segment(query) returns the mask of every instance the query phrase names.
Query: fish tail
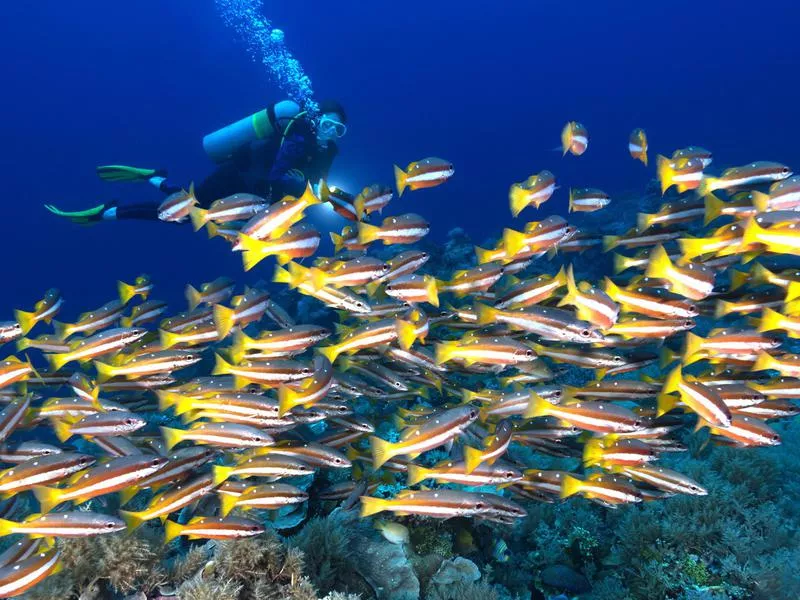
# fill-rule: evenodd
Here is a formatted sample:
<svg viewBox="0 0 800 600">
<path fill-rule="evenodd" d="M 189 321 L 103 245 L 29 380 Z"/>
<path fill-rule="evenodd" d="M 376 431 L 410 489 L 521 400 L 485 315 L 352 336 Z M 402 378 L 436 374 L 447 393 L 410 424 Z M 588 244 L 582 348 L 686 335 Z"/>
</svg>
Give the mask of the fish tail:
<svg viewBox="0 0 800 600">
<path fill-rule="evenodd" d="M 71 361 L 71 357 L 70 353 L 54 353 L 52 354 L 46 354 L 45 356 L 49 363 L 53 372 L 57 371 L 61 369 L 66 364 Z M 23 349 L 18 347 L 19 350 Z"/>
<path fill-rule="evenodd" d="M 277 283 L 281 283 L 288 284 L 292 281 L 291 275 L 288 270 L 280 266 L 276 266 L 275 271 L 273 277 L 273 282 Z"/>
<path fill-rule="evenodd" d="M 212 480 L 215 486 L 219 485 L 230 478 L 233 471 L 234 467 L 218 465 L 214 465 L 212 468 Z"/>
<path fill-rule="evenodd" d="M 516 218 L 519 214 L 528 204 L 528 196 L 523 188 L 517 184 L 513 184 L 510 188 L 509 195 L 510 208 L 512 216 Z"/>
<path fill-rule="evenodd" d="M 358 195 L 353 202 L 353 206 L 356 212 L 356 216 L 360 221 L 364 215 L 365 199 L 362 195 Z"/>
<path fill-rule="evenodd" d="M 753 207 L 760 213 L 769 211 L 770 196 L 762 192 L 754 191 L 750 193 Z"/>
<path fill-rule="evenodd" d="M 561 144 L 562 156 L 565 156 L 569 150 L 571 145 L 571 136 L 572 132 L 571 127 L 571 122 L 566 125 L 562 131 L 561 136 Z"/>
<path fill-rule="evenodd" d="M 408 465 L 406 486 L 412 486 L 417 484 L 430 477 L 430 470 L 426 468 L 416 464 L 409 463 Z"/>
<path fill-rule="evenodd" d="M 377 469 L 394 456 L 394 446 L 392 443 L 375 436 L 370 436 L 370 443 L 373 461 L 373 468 Z"/>
<path fill-rule="evenodd" d="M 664 394 L 668 394 L 679 390 L 679 386 L 682 379 L 682 372 L 680 364 L 672 370 L 666 377 L 663 383 L 661 391 Z"/>
<path fill-rule="evenodd" d="M 677 398 L 673 394 L 667 393 L 661 393 L 657 395 L 657 416 L 659 417 L 673 410 L 677 405 Z"/>
<path fill-rule="evenodd" d="M 573 212 L 574 208 L 574 192 L 573 188 L 569 188 L 568 208 L 568 212 Z"/>
<path fill-rule="evenodd" d="M 367 223 L 359 222 L 358 225 L 358 242 L 361 244 L 368 244 L 373 242 L 378 239 L 381 233 L 381 229 L 379 227 Z"/>
<path fill-rule="evenodd" d="M 40 504 L 40 512 L 44 514 L 49 512 L 61 503 L 61 489 L 41 486 L 36 486 L 33 490 L 34 495 Z"/>
<path fill-rule="evenodd" d="M 704 225 L 707 225 L 720 216 L 725 206 L 725 202 L 721 199 L 712 193 L 704 197 Z"/>
<path fill-rule="evenodd" d="M 563 499 L 575 495 L 581 491 L 583 484 L 581 480 L 566 474 L 565 474 L 561 481 L 560 497 Z"/>
<path fill-rule="evenodd" d="M 182 526 L 175 522 L 168 519 L 164 522 L 165 532 L 165 536 L 164 543 L 167 544 L 174 539 L 181 535 L 182 531 Z"/>
<path fill-rule="evenodd" d="M 426 288 L 427 300 L 429 303 L 436 307 L 439 307 L 439 302 L 437 282 L 436 278 L 431 276 L 425 276 L 424 280 Z"/>
<path fill-rule="evenodd" d="M 661 369 L 664 369 L 673 363 L 676 359 L 676 353 L 667 347 L 662 347 L 659 354 L 659 365 Z"/>
<path fill-rule="evenodd" d="M 334 245 L 335 253 L 338 253 L 344 246 L 345 240 L 343 236 L 334 232 L 330 232 L 330 237 Z"/>
<path fill-rule="evenodd" d="M 493 250 L 489 250 L 475 246 L 474 250 L 476 254 L 478 264 L 483 264 L 492 261 L 493 257 L 492 256 Z"/>
<path fill-rule="evenodd" d="M 485 325 L 494 323 L 500 310 L 482 303 L 475 303 L 474 308 L 476 312 L 477 320 L 477 325 Z"/>
<path fill-rule="evenodd" d="M 682 238 L 678 240 L 682 255 L 685 260 L 691 260 L 694 258 L 702 255 L 708 253 L 706 248 L 708 239 L 700 238 Z"/>
<path fill-rule="evenodd" d="M 649 256 L 649 260 L 645 275 L 646 277 L 653 278 L 668 278 L 668 274 L 672 268 L 672 264 L 666 251 L 661 245 L 657 245 L 651 252 Z"/>
<path fill-rule="evenodd" d="M 56 337 L 62 340 L 64 340 L 69 337 L 72 333 L 72 329 L 71 324 L 60 322 L 53 319 L 52 323 Z"/>
<path fill-rule="evenodd" d="M 452 359 L 455 354 L 455 352 L 458 348 L 458 344 L 455 342 L 444 342 L 435 344 L 435 360 L 438 366 Z"/>
<path fill-rule="evenodd" d="M 750 371 L 779 370 L 779 361 L 772 356 L 765 352 L 760 352 Z"/>
<path fill-rule="evenodd" d="M 527 240 L 526 234 L 512 229 L 507 228 L 503 230 L 502 240 L 502 244 L 508 259 L 514 256 L 518 253 L 525 247 Z"/>
<path fill-rule="evenodd" d="M 382 512 L 387 509 L 388 503 L 386 499 L 378 498 L 367 496 L 360 496 L 361 504 L 361 508 L 360 515 L 362 518 Z"/>
<path fill-rule="evenodd" d="M 216 375 L 231 374 L 233 365 L 224 359 L 222 356 L 215 352 L 215 365 L 211 375 Z"/>
<path fill-rule="evenodd" d="M 298 404 L 297 400 L 300 395 L 289 387 L 285 385 L 281 385 L 278 389 L 279 412 L 277 416 L 282 417 L 288 413 Z"/>
<path fill-rule="evenodd" d="M 311 206 L 314 205 L 319 204 L 323 201 L 313 193 L 313 189 L 309 181 L 307 183 L 306 187 L 303 193 L 298 199 L 307 206 Z"/>
<path fill-rule="evenodd" d="M 615 301 L 619 301 L 620 292 L 620 288 L 609 278 L 605 276 L 603 284 L 603 289 L 608 296 Z"/>
<path fill-rule="evenodd" d="M 752 271 L 746 272 L 735 270 L 731 271 L 731 284 L 730 288 L 732 291 L 740 288 L 749 282 L 756 283 L 763 283 L 763 281 L 757 281 L 754 273 L 755 267 Z"/>
<path fill-rule="evenodd" d="M 208 210 L 196 207 L 190 208 L 189 216 L 195 233 L 201 229 L 205 226 L 208 221 Z"/>
<path fill-rule="evenodd" d="M 534 392 L 531 391 L 528 405 L 523 416 L 526 419 L 548 415 L 551 411 L 552 405 L 540 396 Z"/>
<path fill-rule="evenodd" d="M 370 297 L 374 297 L 380 288 L 382 282 L 378 280 L 371 282 L 366 284 L 365 288 L 367 293 Z"/>
<path fill-rule="evenodd" d="M 747 222 L 744 229 L 742 240 L 742 246 L 745 247 L 759 242 L 763 233 L 765 232 L 764 228 L 760 227 L 756 221 L 757 220 L 751 218 Z"/>
<path fill-rule="evenodd" d="M 128 533 L 132 532 L 142 525 L 146 520 L 143 516 L 144 512 L 139 512 L 119 510 L 119 515 L 126 524 Z"/>
<path fill-rule="evenodd" d="M 226 517 L 236 505 L 240 497 L 229 494 L 221 493 L 218 495 L 220 503 L 220 514 L 222 517 Z"/>
<path fill-rule="evenodd" d="M 19 310 L 14 310 L 15 321 L 19 324 L 23 334 L 27 334 L 35 325 L 37 316 L 35 312 L 30 312 Z"/>
<path fill-rule="evenodd" d="M 784 316 L 778 312 L 766 306 L 763 311 L 760 321 L 759 320 L 757 331 L 762 332 L 783 329 Z"/>
<path fill-rule="evenodd" d="M 167 450 L 171 450 L 175 446 L 183 440 L 184 430 L 172 428 L 165 427 L 161 426 L 160 430 L 164 439 Z"/>
<path fill-rule="evenodd" d="M 400 345 L 402 349 L 407 350 L 412 346 L 417 336 L 415 324 L 399 319 L 396 322 L 396 327 L 399 345 Z"/>
<path fill-rule="evenodd" d="M 328 274 L 324 271 L 316 267 L 311 268 L 303 271 L 303 274 L 307 276 L 311 283 L 314 290 L 318 290 L 325 286 L 327 282 Z M 303 280 L 301 275 L 298 275 L 298 278 L 289 287 L 297 287 Z M 291 264 L 290 266 L 290 272 L 291 270 Z"/>
<path fill-rule="evenodd" d="M 219 236 L 219 227 L 213 222 L 208 222 L 206 229 L 207 233 L 209 239 Z"/>
<path fill-rule="evenodd" d="M 702 346 L 706 340 L 703 338 L 691 332 L 687 332 L 685 342 L 683 353 L 684 364 L 688 364 L 686 361 L 690 359 L 702 351 Z"/>
<path fill-rule="evenodd" d="M 332 365 L 335 362 L 341 351 L 340 347 L 335 344 L 328 346 L 322 347 L 318 347 L 317 350 L 319 353 L 329 360 Z"/>
<path fill-rule="evenodd" d="M 787 287 L 786 292 L 786 296 L 784 300 L 785 303 L 791 302 L 796 299 L 800 297 L 800 282 L 795 281 L 791 281 Z"/>
<path fill-rule="evenodd" d="M 644 166 L 648 166 L 648 156 L 647 151 L 643 149 L 641 153 L 640 160 L 643 162 Z"/>
<path fill-rule="evenodd" d="M 185 293 L 190 310 L 194 310 L 202 301 L 202 293 L 190 284 L 186 286 Z"/>
<path fill-rule="evenodd" d="M 714 316 L 716 319 L 720 319 L 729 314 L 734 310 L 735 306 L 733 302 L 722 300 L 718 300 L 715 304 L 714 312 Z"/>
<path fill-rule="evenodd" d="M 220 340 L 224 339 L 229 334 L 235 323 L 236 317 L 235 310 L 217 303 L 213 308 L 213 318 L 217 333 Z"/>
<path fill-rule="evenodd" d="M 98 361 L 94 361 L 94 364 L 97 371 L 97 382 L 100 383 L 107 381 L 113 378 L 116 374 L 116 367 L 103 362 Z"/>
<path fill-rule="evenodd" d="M 640 231 L 648 230 L 652 223 L 652 220 L 655 215 L 646 213 L 637 213 L 637 226 Z"/>
<path fill-rule="evenodd" d="M 666 192 L 674 183 L 673 179 L 674 177 L 674 170 L 669 159 L 662 155 L 657 155 L 657 177 L 660 183 L 662 197 Z"/>
<path fill-rule="evenodd" d="M 483 451 L 470 446 L 464 445 L 464 458 L 467 475 L 471 473 L 483 462 Z"/>
<path fill-rule="evenodd" d="M 602 238 L 602 242 L 603 252 L 607 252 L 617 247 L 620 236 L 608 235 L 603 235 Z"/>
<path fill-rule="evenodd" d="M 575 305 L 579 296 L 579 291 L 574 276 L 574 272 L 571 263 L 566 270 L 568 292 L 561 299 L 556 306 Z"/>
<path fill-rule="evenodd" d="M 604 456 L 603 439 L 598 437 L 589 439 L 584 445 L 583 454 L 583 463 L 585 467 L 590 467 L 601 463 Z"/>
<path fill-rule="evenodd" d="M 715 190 L 719 189 L 719 184 L 720 180 L 717 178 L 709 176 L 703 176 L 697 189 L 698 196 L 706 196 L 710 194 Z M 682 185 L 678 185 L 679 193 L 686 190 L 685 185 L 683 190 L 681 189 Z"/>
<path fill-rule="evenodd" d="M 66 442 L 72 435 L 70 423 L 66 420 L 51 419 L 51 425 L 54 432 L 56 436 L 59 440 L 62 443 Z"/>
<path fill-rule="evenodd" d="M 0 536 L 5 536 L 9 535 L 13 533 L 15 528 L 18 524 L 16 522 L 4 519 L 0 519 Z"/>
<path fill-rule="evenodd" d="M 263 250 L 268 244 L 244 234 L 239 233 L 239 241 L 240 245 L 243 249 L 242 254 L 243 266 L 245 271 L 249 271 L 269 254 Z"/>
<path fill-rule="evenodd" d="M 394 164 L 394 173 L 397 191 L 398 191 L 398 198 L 402 196 L 404 191 L 407 186 L 407 175 L 401 168 Z"/>
<path fill-rule="evenodd" d="M 238 363 L 242 360 L 246 353 L 248 346 L 252 343 L 252 339 L 240 329 L 238 329 L 234 332 L 231 345 L 229 351 L 229 356 L 234 363 Z"/>
<path fill-rule="evenodd" d="M 180 343 L 180 334 L 168 331 L 163 329 L 159 329 L 159 337 L 161 345 L 164 350 L 169 349 L 176 345 Z"/>
<path fill-rule="evenodd" d="M 133 323 L 133 316 L 129 317 L 121 317 L 120 319 L 120 323 L 121 327 L 127 328 L 128 327 L 132 327 Z"/>
<path fill-rule="evenodd" d="M 125 305 L 136 295 L 136 289 L 135 285 L 128 284 L 120 280 L 117 283 L 117 287 L 119 298 L 122 304 Z"/>
<path fill-rule="evenodd" d="M 170 407 L 174 408 L 176 415 L 181 415 L 193 409 L 193 399 L 190 397 L 184 396 L 178 393 L 167 390 L 158 390 L 157 395 L 159 403 L 159 410 L 162 412 L 166 412 Z"/>
<path fill-rule="evenodd" d="M 17 339 L 16 346 L 17 351 L 23 351 L 31 346 L 31 342 L 32 341 L 27 338 L 22 338 L 18 340 Z"/>
</svg>

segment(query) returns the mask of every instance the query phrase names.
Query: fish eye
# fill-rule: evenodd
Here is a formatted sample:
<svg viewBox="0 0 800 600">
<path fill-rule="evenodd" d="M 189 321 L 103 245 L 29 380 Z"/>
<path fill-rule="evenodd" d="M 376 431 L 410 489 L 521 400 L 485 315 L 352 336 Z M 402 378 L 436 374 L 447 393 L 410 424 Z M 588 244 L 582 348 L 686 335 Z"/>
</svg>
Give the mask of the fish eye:
<svg viewBox="0 0 800 600">
<path fill-rule="evenodd" d="M 333 459 L 334 464 L 343 464 L 343 461 L 339 458 L 337 457 Z"/>
<path fill-rule="evenodd" d="M 249 527 L 249 530 L 254 532 L 260 530 L 260 526 L 254 525 Z"/>
<path fill-rule="evenodd" d="M 399 389 L 402 388 L 402 384 L 399 381 L 394 383 L 395 387 Z"/>
<path fill-rule="evenodd" d="M 780 439 L 778 434 L 773 434 L 771 437 L 772 441 L 776 441 L 776 443 Z"/>
<path fill-rule="evenodd" d="M 358 301 L 355 305 L 359 308 L 363 308 L 364 306 L 364 304 L 362 302 Z"/>
<path fill-rule="evenodd" d="M 87 456 L 88 457 L 82 457 L 80 460 L 80 464 L 85 464 L 83 465 L 90 463 L 92 459 L 91 458 Z"/>
<path fill-rule="evenodd" d="M 263 441 L 263 438 L 259 436 L 254 436 L 253 439 L 254 441 L 259 443 Z"/>
<path fill-rule="evenodd" d="M 582 337 L 589 337 L 590 335 L 590 331 L 587 329 L 585 329 L 581 331 L 580 334 Z"/>
<path fill-rule="evenodd" d="M 634 426 L 636 427 L 640 427 L 642 426 L 642 422 L 641 419 L 638 419 L 634 421 Z"/>
<path fill-rule="evenodd" d="M 617 364 L 619 364 L 623 362 L 623 360 L 621 356 L 614 356 L 613 358 L 613 362 Z"/>
<path fill-rule="evenodd" d="M 529 357 L 533 356 L 533 351 L 531 349 L 527 349 L 525 353 L 526 356 Z"/>
<path fill-rule="evenodd" d="M 789 173 L 789 171 L 790 171 L 788 167 L 784 166 L 782 169 L 782 173 Z"/>
<path fill-rule="evenodd" d="M 510 471 L 505 473 L 506 477 L 510 479 L 513 478 L 514 478 L 515 474 L 512 472 Z"/>
<path fill-rule="evenodd" d="M 151 466 L 155 466 L 153 467 L 159 466 L 161 465 L 161 461 L 160 457 L 155 459 L 151 461 Z"/>
<path fill-rule="evenodd" d="M 125 424 L 131 426 L 135 424 L 135 423 L 134 419 L 130 418 L 126 418 L 128 419 L 125 419 Z"/>
<path fill-rule="evenodd" d="M 387 271 L 391 268 L 390 267 L 389 265 L 384 263 L 385 264 L 381 265 L 381 270 L 386 271 Z"/>
<path fill-rule="evenodd" d="M 430 256 L 429 255 L 427 252 L 423 252 L 422 254 L 421 252 L 421 257 L 425 259 L 426 259 Z"/>
<path fill-rule="evenodd" d="M 107 522 L 105 525 L 106 528 L 108 529 L 112 529 L 115 527 L 115 523 L 111 522 Z"/>
<path fill-rule="evenodd" d="M 469 417 L 473 419 L 478 417 L 478 415 L 477 411 L 473 410 L 471 410 L 469 414 Z"/>
<path fill-rule="evenodd" d="M 45 449 L 41 454 L 46 456 L 52 454 L 52 451 L 49 449 Z"/>
<path fill-rule="evenodd" d="M 694 324 L 695 323 L 691 320 L 686 320 L 684 324 L 687 327 L 692 327 Z"/>
<path fill-rule="evenodd" d="M 483 509 L 486 507 L 485 503 L 481 502 L 479 502 L 475 504 L 475 508 L 479 510 Z"/>
<path fill-rule="evenodd" d="M 558 389 L 559 390 L 555 390 L 553 394 L 555 398 L 560 398 L 562 395 L 562 390 Z"/>
<path fill-rule="evenodd" d="M 303 368 L 302 371 L 303 374 L 307 374 L 311 373 L 311 369 L 306 367 L 307 368 Z"/>
</svg>

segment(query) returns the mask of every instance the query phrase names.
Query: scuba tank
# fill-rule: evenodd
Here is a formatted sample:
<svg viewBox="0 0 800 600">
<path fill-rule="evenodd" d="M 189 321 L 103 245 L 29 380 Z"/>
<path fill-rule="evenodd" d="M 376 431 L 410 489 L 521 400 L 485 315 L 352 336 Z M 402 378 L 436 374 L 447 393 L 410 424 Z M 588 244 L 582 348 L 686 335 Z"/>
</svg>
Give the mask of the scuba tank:
<svg viewBox="0 0 800 600">
<path fill-rule="evenodd" d="M 281 145 L 292 126 L 300 119 L 307 115 L 307 111 L 300 111 L 298 106 L 295 102 L 285 100 L 237 121 L 207 135 L 203 139 L 203 147 L 208 156 L 217 164 L 221 163 L 228 159 L 241 147 L 259 140 L 267 140 L 279 134 Z"/>
<path fill-rule="evenodd" d="M 203 147 L 208 156 L 216 163 L 221 163 L 230 158 L 237 149 L 254 141 L 267 138 L 273 135 L 275 131 L 266 108 L 239 120 L 207 135 L 203 139 Z"/>
</svg>

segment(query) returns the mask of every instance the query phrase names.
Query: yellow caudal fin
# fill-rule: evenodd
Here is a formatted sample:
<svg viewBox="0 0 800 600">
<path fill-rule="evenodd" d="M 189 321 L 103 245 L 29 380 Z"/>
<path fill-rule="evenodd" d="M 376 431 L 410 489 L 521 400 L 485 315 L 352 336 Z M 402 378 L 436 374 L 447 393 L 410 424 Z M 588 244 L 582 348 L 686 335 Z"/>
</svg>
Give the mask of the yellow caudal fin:
<svg viewBox="0 0 800 600">
<path fill-rule="evenodd" d="M 678 391 L 680 383 L 682 380 L 682 373 L 681 366 L 677 366 L 671 371 L 667 375 L 663 383 L 661 391 L 663 394 L 667 394 Z"/>
<path fill-rule="evenodd" d="M 583 461 L 584 467 L 589 467 L 597 465 L 601 463 L 604 457 L 604 450 L 602 438 L 597 437 L 591 438 L 584 444 L 583 455 Z"/>
<path fill-rule="evenodd" d="M 417 327 L 412 323 L 398 319 L 396 322 L 396 327 L 399 346 L 405 350 L 408 350 L 413 344 L 417 336 Z"/>
<path fill-rule="evenodd" d="M 697 189 L 698 195 L 702 197 L 710 194 L 719 189 L 720 181 L 719 179 L 714 177 L 708 176 L 703 176 Z M 681 191 L 680 185 L 678 190 Z"/>
<path fill-rule="evenodd" d="M 788 303 L 800 298 L 800 282 L 794 281 L 790 281 L 786 289 L 786 296 L 784 300 L 785 303 Z"/>
<path fill-rule="evenodd" d="M 524 414 L 523 418 L 527 419 L 549 415 L 552 409 L 552 405 L 540 396 L 534 392 L 531 392 L 529 402 Z"/>
<path fill-rule="evenodd" d="M 61 503 L 62 490 L 58 488 L 39 486 L 33 489 L 33 492 L 40 505 L 40 513 L 49 513 L 50 511 Z"/>
<path fill-rule="evenodd" d="M 503 248 L 506 253 L 506 258 L 510 259 L 521 251 L 526 246 L 527 236 L 526 234 L 512 229 L 507 228 L 503 230 L 502 242 Z"/>
<path fill-rule="evenodd" d="M 180 343 L 181 336 L 177 333 L 167 331 L 163 329 L 159 329 L 159 337 L 162 348 L 165 350 L 169 349 Z"/>
<path fill-rule="evenodd" d="M 31 341 L 27 338 L 22 338 L 17 340 L 15 345 L 18 352 L 23 351 L 27 349 L 31 346 Z"/>
<path fill-rule="evenodd" d="M 439 307 L 439 301 L 437 281 L 435 277 L 426 275 L 424 278 L 426 289 L 427 301 L 435 307 Z"/>
<path fill-rule="evenodd" d="M 55 353 L 53 354 L 46 354 L 45 356 L 48 361 L 50 365 L 51 371 L 55 372 L 59 370 L 71 360 L 71 356 L 70 353 Z"/>
<path fill-rule="evenodd" d="M 654 247 L 649 256 L 649 260 L 645 275 L 647 277 L 661 279 L 669 279 L 669 275 L 672 270 L 672 264 L 666 251 L 661 244 Z"/>
<path fill-rule="evenodd" d="M 122 304 L 125 305 L 134 297 L 136 293 L 136 289 L 135 285 L 128 284 L 120 280 L 117 282 L 117 286 L 119 298 Z"/>
<path fill-rule="evenodd" d="M 757 331 L 763 332 L 783 329 L 784 316 L 771 308 L 765 307 L 758 325 Z"/>
<path fill-rule="evenodd" d="M 379 227 L 367 223 L 359 222 L 358 225 L 358 240 L 359 244 L 369 244 L 380 238 L 381 230 Z"/>
<path fill-rule="evenodd" d="M 199 291 L 191 285 L 187 285 L 185 290 L 185 294 L 188 304 L 190 310 L 194 310 L 202 301 L 202 295 L 200 291 Z"/>
<path fill-rule="evenodd" d="M 775 370 L 779 370 L 779 361 L 772 356 L 765 352 L 761 352 L 758 356 L 754 364 L 750 370 L 754 371 Z"/>
<path fill-rule="evenodd" d="M 657 155 L 657 177 L 660 183 L 662 197 L 668 189 L 674 184 L 673 177 L 674 179 L 674 170 L 669 159 L 661 155 Z"/>
<path fill-rule="evenodd" d="M 331 346 L 319 347 L 316 349 L 320 354 L 326 358 L 333 364 L 336 360 L 341 351 L 339 345 L 329 345 Z"/>
<path fill-rule="evenodd" d="M 236 320 L 236 314 L 235 310 L 225 306 L 218 304 L 213 306 L 213 318 L 217 333 L 220 340 L 224 339 L 228 335 L 235 324 Z"/>
<path fill-rule="evenodd" d="M 687 332 L 684 345 L 683 356 L 684 361 L 690 359 L 702 351 L 702 349 L 705 339 L 697 335 L 690 332 Z"/>
<path fill-rule="evenodd" d="M 312 187 L 310 182 L 307 183 L 306 187 L 303 194 L 297 199 L 302 202 L 307 206 L 311 206 L 322 203 L 322 199 L 315 195 Z"/>
<path fill-rule="evenodd" d="M 570 122 L 562 129 L 561 138 L 561 142 L 562 156 L 565 156 L 570 149 L 572 138 L 572 127 L 571 129 L 572 122 Z"/>
<path fill-rule="evenodd" d="M 583 486 L 583 481 L 565 473 L 561 481 L 560 497 L 563 499 L 574 495 L 580 492 Z"/>
<path fill-rule="evenodd" d="M 659 393 L 657 396 L 657 416 L 661 416 L 668 413 L 676 407 L 678 403 L 678 398 L 674 395 L 670 393 Z"/>
<path fill-rule="evenodd" d="M 398 198 L 402 196 L 404 191 L 407 186 L 407 174 L 401 168 L 394 164 L 394 174 L 395 178 L 396 188 L 398 192 Z"/>
<path fill-rule="evenodd" d="M 116 375 L 116 367 L 103 362 L 98 361 L 94 361 L 94 365 L 97 371 L 97 375 L 96 379 L 98 383 L 102 383 L 111 379 Z"/>
<path fill-rule="evenodd" d="M 128 533 L 132 532 L 142 525 L 146 520 L 143 516 L 144 512 L 138 512 L 119 510 L 119 515 L 126 524 Z"/>
<path fill-rule="evenodd" d="M 215 356 L 215 365 L 212 372 L 212 375 L 232 374 L 233 365 L 226 361 L 222 356 L 217 353 Z"/>
<path fill-rule="evenodd" d="M 610 298 L 615 301 L 619 301 L 620 293 L 620 289 L 609 277 L 605 277 L 603 281 L 603 289 Z"/>
<path fill-rule="evenodd" d="M 726 203 L 721 199 L 712 193 L 704 197 L 704 205 L 705 209 L 704 214 L 704 225 L 707 225 L 723 214 L 722 213 Z"/>
<path fill-rule="evenodd" d="M 516 218 L 522 210 L 528 206 L 529 202 L 529 196 L 525 189 L 518 184 L 513 184 L 510 188 L 509 193 L 510 211 L 511 209 L 512 216 Z"/>
<path fill-rule="evenodd" d="M 218 496 L 220 504 L 220 515 L 225 518 L 231 511 L 235 506 L 239 500 L 240 497 L 225 493 L 219 493 Z"/>
<path fill-rule="evenodd" d="M 229 479 L 233 470 L 233 467 L 217 465 L 213 465 L 212 468 L 212 480 L 214 487 L 218 486 L 228 479 Z"/>
<path fill-rule="evenodd" d="M 50 419 L 52 428 L 56 436 L 62 444 L 65 442 L 73 435 L 71 429 L 71 424 L 68 420 L 54 419 Z"/>
<path fill-rule="evenodd" d="M 14 316 L 16 321 L 19 325 L 23 334 L 27 334 L 33 327 L 36 323 L 36 313 L 19 310 L 14 310 Z"/>
<path fill-rule="evenodd" d="M 325 286 L 329 275 L 324 271 L 316 267 L 313 267 L 302 271 L 302 275 L 291 282 L 295 285 L 290 284 L 290 287 L 295 287 L 304 281 L 306 277 L 309 279 L 314 290 L 318 290 Z"/>
<path fill-rule="evenodd" d="M 282 384 L 278 389 L 279 417 L 282 417 L 291 411 L 296 406 L 302 403 L 302 398 L 300 394 L 288 386 Z"/>
<path fill-rule="evenodd" d="M 363 219 L 365 210 L 365 197 L 360 194 L 353 200 L 353 206 L 356 212 L 356 215 L 359 220 Z"/>
<path fill-rule="evenodd" d="M 608 235 L 604 235 L 602 238 L 602 244 L 603 252 L 607 252 L 617 247 L 619 242 L 620 236 Z"/>
<path fill-rule="evenodd" d="M 700 238 L 682 238 L 677 240 L 680 247 L 683 259 L 690 260 L 707 253 L 708 239 Z"/>
<path fill-rule="evenodd" d="M 646 213 L 637 213 L 637 226 L 640 231 L 644 231 L 648 229 L 652 224 L 652 220 L 655 215 Z"/>
<path fill-rule="evenodd" d="M 574 192 L 573 188 L 569 188 L 568 207 L 568 212 L 573 212 L 574 208 Z"/>
<path fill-rule="evenodd" d="M 760 213 L 769 211 L 770 195 L 758 191 L 754 191 L 750 193 L 753 207 Z"/>
<path fill-rule="evenodd" d="M 196 207 L 193 207 L 190 211 L 189 215 L 194 231 L 198 231 L 204 227 L 208 221 L 208 211 L 204 209 Z"/>
<path fill-rule="evenodd" d="M 288 270 L 280 266 L 276 266 L 275 271 L 273 277 L 273 282 L 280 283 L 288 284 L 292 281 L 291 275 Z"/>
<path fill-rule="evenodd" d="M 4 519 L 0 519 L 0 536 L 6 536 L 14 533 L 16 527 L 17 527 L 18 523 L 8 520 Z"/>
<path fill-rule="evenodd" d="M 167 450 L 171 450 L 175 446 L 183 440 L 184 430 L 165 427 L 161 426 L 160 430 L 165 442 L 165 446 Z"/>
<path fill-rule="evenodd" d="M 494 323 L 498 314 L 500 311 L 493 307 L 480 303 L 475 303 L 474 307 L 476 314 L 478 325 L 486 325 Z"/>
<path fill-rule="evenodd" d="M 250 344 L 252 343 L 252 339 L 240 329 L 238 329 L 234 332 L 231 345 L 229 349 L 229 355 L 233 363 L 239 363 L 244 357 Z"/>
<path fill-rule="evenodd" d="M 730 289 L 735 290 L 740 288 L 749 282 L 754 281 L 754 267 L 753 271 L 747 272 L 744 271 L 734 270 L 731 273 L 731 284 Z"/>
<path fill-rule="evenodd" d="M 378 498 L 367 496 L 360 496 L 361 506 L 360 516 L 363 518 L 385 511 L 388 504 L 387 499 Z"/>
<path fill-rule="evenodd" d="M 457 342 L 443 342 L 441 343 L 437 343 L 434 348 L 435 352 L 435 360 L 438 366 L 452 359 L 459 347 Z"/>
<path fill-rule="evenodd" d="M 376 469 L 380 467 L 388 460 L 394 456 L 394 444 L 391 443 L 376 436 L 371 436 L 370 440 L 373 462 L 373 468 Z"/>
<path fill-rule="evenodd" d="M 735 308 L 735 303 L 723 300 L 719 300 L 715 303 L 714 312 L 714 316 L 716 319 L 720 319 L 731 313 Z"/>
<path fill-rule="evenodd" d="M 206 229 L 207 233 L 209 239 L 219 236 L 219 227 L 213 222 L 208 222 Z"/>
<path fill-rule="evenodd" d="M 574 276 L 572 265 L 568 266 L 566 273 L 567 285 L 568 292 L 560 300 L 557 305 L 558 307 L 566 305 L 576 305 L 580 294 Z"/>
<path fill-rule="evenodd" d="M 473 447 L 464 445 L 464 458 L 467 475 L 471 473 L 484 461 L 484 451 Z"/>
<path fill-rule="evenodd" d="M 430 470 L 419 465 L 415 464 L 409 463 L 408 468 L 406 485 L 411 486 L 416 485 L 429 477 L 431 472 Z"/>
<path fill-rule="evenodd" d="M 628 269 L 630 265 L 629 258 L 623 255 L 618 253 L 613 253 L 613 270 L 614 274 L 618 274 Z"/>
<path fill-rule="evenodd" d="M 174 539 L 180 536 L 183 530 L 183 526 L 175 522 L 168 519 L 164 523 L 165 533 L 165 537 L 164 541 L 165 545 Z"/>
<path fill-rule="evenodd" d="M 335 254 L 337 253 L 344 247 L 345 239 L 342 235 L 332 232 L 331 231 L 330 237 L 334 245 Z"/>
</svg>

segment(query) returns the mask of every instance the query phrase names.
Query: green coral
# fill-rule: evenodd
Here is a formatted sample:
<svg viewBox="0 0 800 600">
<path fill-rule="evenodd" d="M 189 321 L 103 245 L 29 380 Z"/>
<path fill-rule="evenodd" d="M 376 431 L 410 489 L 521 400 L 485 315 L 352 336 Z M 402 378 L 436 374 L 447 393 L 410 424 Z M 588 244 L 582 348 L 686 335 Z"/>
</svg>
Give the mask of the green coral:
<svg viewBox="0 0 800 600">
<path fill-rule="evenodd" d="M 353 529 L 344 524 L 336 513 L 326 517 L 318 517 L 310 520 L 302 530 L 290 540 L 292 546 L 302 551 L 309 576 L 313 584 L 324 594 L 337 589 L 346 589 L 347 583 L 341 578 L 346 574 L 355 571 L 354 561 L 358 560 L 350 548 L 353 537 Z"/>
<path fill-rule="evenodd" d="M 421 555 L 435 554 L 445 559 L 453 557 L 453 548 L 454 538 L 453 533 L 441 525 L 427 522 L 422 522 L 410 529 L 410 540 L 412 548 L 416 554 Z"/>
</svg>

